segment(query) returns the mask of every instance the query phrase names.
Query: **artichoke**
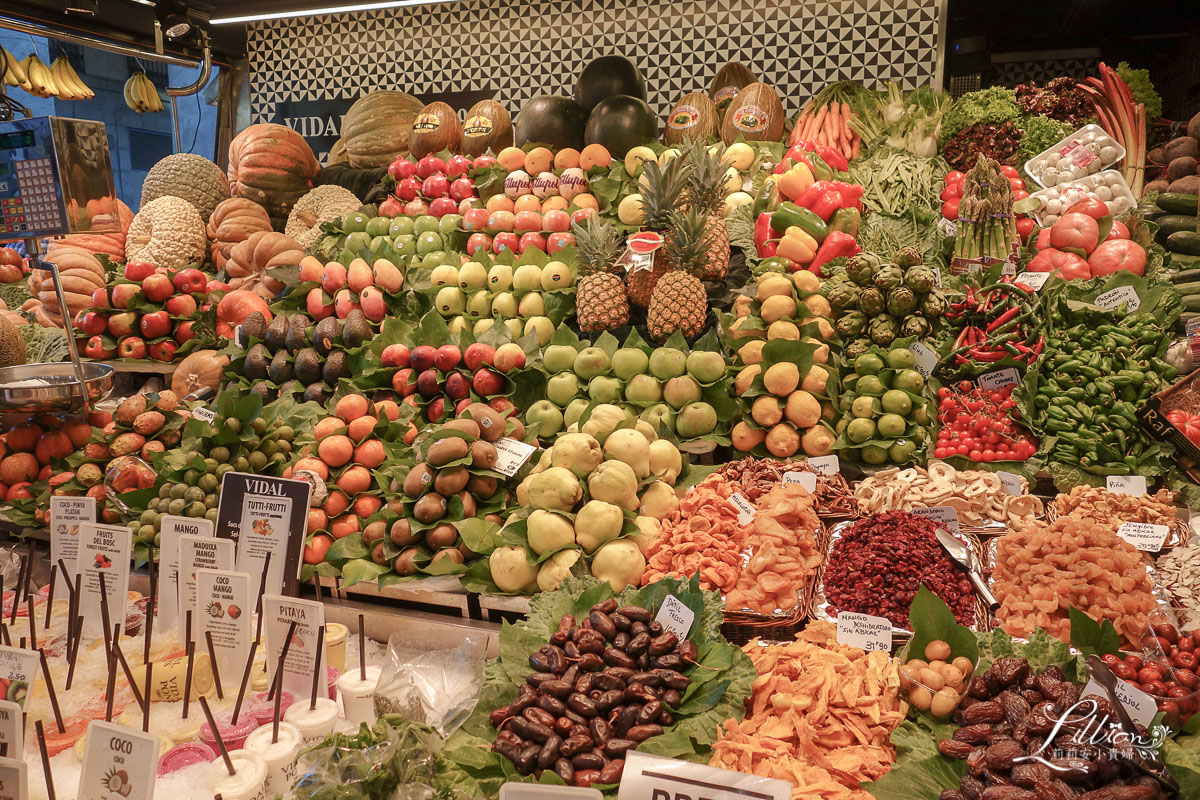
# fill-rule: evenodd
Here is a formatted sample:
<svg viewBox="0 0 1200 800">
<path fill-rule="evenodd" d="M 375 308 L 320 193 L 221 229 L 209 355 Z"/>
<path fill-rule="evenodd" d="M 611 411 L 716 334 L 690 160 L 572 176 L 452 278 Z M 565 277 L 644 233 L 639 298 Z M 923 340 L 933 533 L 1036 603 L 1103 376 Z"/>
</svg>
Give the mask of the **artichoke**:
<svg viewBox="0 0 1200 800">
<path fill-rule="evenodd" d="M 916 294 L 910 289 L 903 285 L 894 289 L 888 294 L 886 306 L 888 313 L 896 317 L 904 317 L 917 309 L 918 301 Z"/>
<path fill-rule="evenodd" d="M 868 329 L 868 335 L 875 344 L 882 346 L 889 346 L 897 336 L 897 327 L 895 318 L 888 314 L 879 314 L 871 319 Z"/>
<path fill-rule="evenodd" d="M 869 351 L 872 346 L 871 340 L 864 338 L 858 338 L 847 345 L 844 352 L 847 359 L 854 359 L 863 354 Z"/>
<path fill-rule="evenodd" d="M 868 319 L 861 311 L 851 311 L 838 319 L 834 326 L 837 333 L 844 338 L 848 339 L 860 336 L 866 330 Z"/>
<path fill-rule="evenodd" d="M 932 319 L 937 318 L 944 314 L 949 306 L 945 296 L 941 293 L 936 291 L 928 294 L 922 301 L 920 307 L 921 313 L 927 318 Z"/>
<path fill-rule="evenodd" d="M 923 264 L 923 258 L 919 249 L 915 246 L 910 245 L 902 248 L 896 253 L 895 257 L 896 263 L 900 266 L 905 268 Z"/>
<path fill-rule="evenodd" d="M 881 267 L 875 271 L 872 280 L 875 287 L 885 292 L 893 290 L 902 284 L 904 277 L 903 269 L 893 264 L 889 264 Z"/>
<path fill-rule="evenodd" d="M 915 293 L 924 294 L 931 292 L 936 288 L 936 276 L 934 272 L 931 268 L 924 266 L 916 266 L 907 270 L 904 277 L 904 285 Z"/>
<path fill-rule="evenodd" d="M 867 315 L 872 316 L 881 313 L 885 307 L 885 298 L 883 292 L 875 288 L 866 288 L 861 291 L 858 296 L 858 309 Z"/>
<path fill-rule="evenodd" d="M 870 285 L 875 270 L 879 265 L 879 261 L 876 256 L 866 253 L 860 253 L 850 259 L 846 267 L 846 275 L 854 282 L 862 286 Z"/>
<path fill-rule="evenodd" d="M 912 336 L 919 337 L 923 337 L 929 334 L 931 327 L 927 319 L 918 314 L 905 317 L 901 324 L 900 333 L 901 337 L 907 337 Z"/>
<path fill-rule="evenodd" d="M 827 294 L 827 298 L 835 308 L 846 309 L 852 309 L 857 305 L 861 288 L 855 284 L 847 280 L 834 281 Z"/>
</svg>

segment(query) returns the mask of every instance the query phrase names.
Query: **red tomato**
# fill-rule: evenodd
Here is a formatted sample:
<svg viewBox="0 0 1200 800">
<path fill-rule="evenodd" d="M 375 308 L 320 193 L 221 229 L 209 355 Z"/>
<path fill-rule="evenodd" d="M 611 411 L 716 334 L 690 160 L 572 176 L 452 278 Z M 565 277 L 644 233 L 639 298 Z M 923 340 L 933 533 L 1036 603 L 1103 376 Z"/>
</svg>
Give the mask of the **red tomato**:
<svg viewBox="0 0 1200 800">
<path fill-rule="evenodd" d="M 1131 239 L 1128 228 L 1122 222 L 1114 220 L 1110 231 L 1105 241 L 1123 239 Z"/>
<path fill-rule="evenodd" d="M 942 208 L 942 215 L 945 219 L 952 220 L 957 220 L 959 215 L 960 198 L 954 198 L 944 202 Z"/>
<path fill-rule="evenodd" d="M 1035 225 L 1033 220 L 1027 217 L 1020 217 L 1015 222 L 1015 227 L 1021 238 L 1022 244 L 1027 243 Z"/>
<path fill-rule="evenodd" d="M 943 201 L 948 201 L 962 196 L 963 188 L 961 184 L 947 184 L 940 196 Z"/>
<path fill-rule="evenodd" d="M 1014 202 L 1025 199 L 1029 197 L 1029 193 L 1023 188 L 1019 189 L 1014 189 L 1013 196 Z"/>
<path fill-rule="evenodd" d="M 1044 228 L 1039 231 L 1036 241 L 1035 248 L 1040 251 L 1051 247 L 1050 240 L 1051 228 Z"/>
<path fill-rule="evenodd" d="M 319 534 L 313 536 L 310 544 L 306 545 L 303 558 L 305 563 L 315 565 L 323 562 L 327 551 L 332 543 L 332 539 L 328 536 Z"/>
<path fill-rule="evenodd" d="M 1024 182 L 1020 178 L 1016 177 L 1010 177 L 1009 179 L 1010 185 L 1014 193 L 1020 190 L 1024 190 Z"/>
<path fill-rule="evenodd" d="M 1019 172 L 1015 167 L 1008 165 L 1002 165 L 1000 169 L 1002 174 L 1010 178 L 1019 178 Z"/>
<path fill-rule="evenodd" d="M 944 180 L 947 184 L 964 182 L 965 177 L 965 173 L 956 170 L 947 173 Z"/>
<path fill-rule="evenodd" d="M 1088 263 L 1094 276 L 1108 275 L 1121 270 L 1127 270 L 1138 276 L 1144 276 L 1146 261 L 1146 253 L 1140 245 L 1128 239 L 1115 239 L 1102 242 L 1089 256 Z"/>
<path fill-rule="evenodd" d="M 1078 255 L 1052 248 L 1048 248 L 1038 253 L 1031 261 L 1026 269 L 1032 272 L 1050 272 L 1066 280 L 1075 279 L 1086 279 L 1092 277 L 1088 262 Z"/>
<path fill-rule="evenodd" d="M 1069 212 L 1064 215 L 1052 226 L 1050 240 L 1053 247 L 1061 249 L 1076 249 L 1085 254 L 1090 254 L 1097 247 L 1099 234 L 1098 225 L 1095 218 L 1079 212 Z"/>
<path fill-rule="evenodd" d="M 1078 201 L 1068 208 L 1066 213 L 1081 213 L 1096 219 L 1100 219 L 1110 214 L 1110 213 L 1105 203 L 1094 197 L 1089 197 Z"/>
</svg>

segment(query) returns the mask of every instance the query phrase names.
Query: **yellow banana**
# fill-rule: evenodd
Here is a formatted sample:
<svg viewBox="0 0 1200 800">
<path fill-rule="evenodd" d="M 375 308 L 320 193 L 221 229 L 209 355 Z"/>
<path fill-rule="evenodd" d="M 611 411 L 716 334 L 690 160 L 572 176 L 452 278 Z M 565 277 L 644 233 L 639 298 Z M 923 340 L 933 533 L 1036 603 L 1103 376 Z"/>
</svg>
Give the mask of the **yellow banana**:
<svg viewBox="0 0 1200 800">
<path fill-rule="evenodd" d="M 59 95 L 59 89 L 48 67 L 40 60 L 36 54 L 32 54 L 27 58 L 26 67 L 34 87 L 34 93 L 47 98 Z"/>
<path fill-rule="evenodd" d="M 123 91 L 124 99 L 127 105 L 130 109 L 142 114 L 144 109 L 137 97 L 136 91 L 138 83 L 138 73 L 134 73 L 126 82 Z"/>
<path fill-rule="evenodd" d="M 84 99 L 84 96 L 76 91 L 64 76 L 62 67 L 64 62 L 61 56 L 52 62 L 50 69 L 50 74 L 58 89 L 58 95 L 60 99 L 71 101 Z"/>
<path fill-rule="evenodd" d="M 157 89 L 147 76 L 143 72 L 142 77 L 143 90 L 142 97 L 150 111 L 155 112 L 160 112 L 165 110 Z"/>
<path fill-rule="evenodd" d="M 62 59 L 63 63 L 62 71 L 73 86 L 77 93 L 84 99 L 94 99 L 95 93 L 81 78 L 75 70 L 65 55 Z"/>
<path fill-rule="evenodd" d="M 21 62 L 10 52 L 0 47 L 8 71 L 11 75 L 13 81 L 10 85 L 17 86 L 28 92 L 31 91 L 32 87 L 27 74 Z"/>
</svg>

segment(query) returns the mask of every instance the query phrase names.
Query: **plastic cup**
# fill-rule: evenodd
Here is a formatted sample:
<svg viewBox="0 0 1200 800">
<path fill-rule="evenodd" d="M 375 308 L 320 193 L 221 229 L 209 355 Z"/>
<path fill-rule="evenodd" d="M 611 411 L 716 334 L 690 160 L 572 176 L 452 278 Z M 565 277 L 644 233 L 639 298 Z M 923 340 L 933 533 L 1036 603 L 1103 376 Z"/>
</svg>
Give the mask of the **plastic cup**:
<svg viewBox="0 0 1200 800">
<path fill-rule="evenodd" d="M 280 722 L 277 741 L 272 742 L 273 726 L 269 724 L 258 728 L 246 738 L 244 749 L 257 754 L 265 761 L 267 768 L 265 791 L 268 797 L 287 794 L 297 778 L 296 756 L 302 744 L 302 735 L 296 726 L 287 722 Z"/>
<path fill-rule="evenodd" d="M 268 679 L 266 662 L 266 658 L 260 649 L 256 655 L 252 666 L 251 675 L 250 688 L 256 691 L 264 691 L 268 689 Z"/>
<path fill-rule="evenodd" d="M 239 749 L 228 752 L 235 771 L 235 775 L 229 775 L 226 764 L 219 755 L 211 762 L 216 773 L 212 793 L 221 795 L 223 800 L 266 800 L 265 785 L 268 771 L 266 763 L 258 754 Z"/>
<path fill-rule="evenodd" d="M 86 734 L 87 728 L 91 720 L 79 717 L 64 718 L 64 732 L 59 732 L 56 722 L 52 721 L 48 725 L 44 725 L 47 754 L 52 757 L 72 747 Z"/>
<path fill-rule="evenodd" d="M 321 741 L 332 731 L 339 714 L 338 704 L 333 700 L 318 696 L 314 708 L 310 710 L 308 702 L 296 702 L 290 707 L 284 717 L 284 721 L 296 727 L 302 738 L 302 744 L 306 747 Z"/>
<path fill-rule="evenodd" d="M 258 727 L 258 721 L 250 714 L 241 714 L 236 725 L 231 722 L 232 712 L 224 712 L 214 716 L 223 742 L 227 750 L 235 750 L 242 749 L 247 736 Z M 211 727 L 205 721 L 200 727 L 200 741 L 219 752 L 215 737 Z"/>
<path fill-rule="evenodd" d="M 336 669 L 340 672 L 345 670 L 346 644 L 349 632 L 347 626 L 334 622 L 326 622 L 325 646 L 326 650 L 325 654 L 327 665 Z"/>
<path fill-rule="evenodd" d="M 331 700 L 337 701 L 337 681 L 341 672 L 336 668 L 331 666 L 327 666 L 327 683 L 328 695 Z"/>
<path fill-rule="evenodd" d="M 381 672 L 379 666 L 368 666 L 365 671 L 366 679 L 362 679 L 357 668 L 341 674 L 337 680 L 337 687 L 341 697 L 346 719 L 356 726 L 362 723 L 372 724 L 376 718 L 374 707 L 374 694 Z"/>
<path fill-rule="evenodd" d="M 256 719 L 259 725 L 270 725 L 274 719 L 274 698 L 268 699 L 268 692 L 261 692 L 246 700 L 241 713 L 251 715 Z M 294 698 L 288 691 L 282 691 L 280 698 L 280 717 L 282 721 L 287 710 L 293 702 Z"/>
<path fill-rule="evenodd" d="M 160 757 L 157 768 L 157 775 L 160 777 L 200 763 L 210 763 L 217 755 L 209 746 L 198 742 L 188 742 L 190 743 L 177 744 Z"/>
</svg>

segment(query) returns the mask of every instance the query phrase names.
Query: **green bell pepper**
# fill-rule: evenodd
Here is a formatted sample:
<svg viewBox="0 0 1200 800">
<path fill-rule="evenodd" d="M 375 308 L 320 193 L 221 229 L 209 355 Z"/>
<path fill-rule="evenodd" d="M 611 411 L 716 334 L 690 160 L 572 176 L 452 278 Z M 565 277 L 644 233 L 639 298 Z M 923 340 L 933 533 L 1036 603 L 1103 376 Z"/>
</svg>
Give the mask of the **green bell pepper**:
<svg viewBox="0 0 1200 800">
<path fill-rule="evenodd" d="M 785 231 L 791 227 L 796 226 L 811 236 L 820 244 L 827 236 L 829 229 L 824 221 L 813 211 L 790 202 L 783 202 L 776 211 L 772 214 L 770 222 L 772 228 L 777 231 Z"/>
<path fill-rule="evenodd" d="M 851 236 L 856 236 L 861 226 L 861 214 L 857 208 L 850 207 L 838 209 L 828 225 L 828 230 L 843 232 Z"/>
</svg>

